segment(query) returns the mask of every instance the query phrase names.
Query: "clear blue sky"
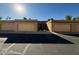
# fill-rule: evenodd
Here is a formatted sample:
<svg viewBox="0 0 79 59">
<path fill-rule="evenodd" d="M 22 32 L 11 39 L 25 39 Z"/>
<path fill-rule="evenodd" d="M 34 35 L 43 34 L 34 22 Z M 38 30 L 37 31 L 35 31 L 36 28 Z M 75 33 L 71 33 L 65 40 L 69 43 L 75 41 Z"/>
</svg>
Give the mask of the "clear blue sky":
<svg viewBox="0 0 79 59">
<path fill-rule="evenodd" d="M 25 16 L 25 17 L 30 18 L 34 18 L 40 20 L 47 20 L 49 18 L 53 18 L 58 20 L 61 19 L 65 19 L 63 18 L 67 15 L 70 15 L 74 17 L 79 16 L 79 4 L 74 3 L 76 4 L 71 3 L 67 4 L 69 3 L 62 3 L 64 4 L 59 3 L 61 4 L 55 3 L 46 3 L 48 4 L 44 3 L 38 3 L 40 4 L 36 3 L 34 3 L 30 4 L 32 3 L 28 4 L 30 3 L 26 4 L 22 4 L 24 7 L 26 11 L 24 15 L 20 14 L 16 13 L 18 12 L 13 12 L 12 10 L 13 6 L 12 5 L 14 4 L 10 3 L 3 3 L 5 4 L 1 3 L 0 4 L 0 15 L 1 17 L 6 18 L 8 16 L 12 17 L 12 19 L 21 18 Z"/>
</svg>

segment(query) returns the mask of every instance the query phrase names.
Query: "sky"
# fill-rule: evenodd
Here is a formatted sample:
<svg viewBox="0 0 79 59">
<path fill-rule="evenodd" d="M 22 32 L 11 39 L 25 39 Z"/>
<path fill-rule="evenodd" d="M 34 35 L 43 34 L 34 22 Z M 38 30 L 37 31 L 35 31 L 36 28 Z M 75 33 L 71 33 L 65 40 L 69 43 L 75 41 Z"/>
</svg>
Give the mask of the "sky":
<svg viewBox="0 0 79 59">
<path fill-rule="evenodd" d="M 50 18 L 54 18 L 56 20 L 60 20 L 65 18 L 65 16 L 69 15 L 73 17 L 75 17 L 79 16 L 79 3 L 21 3 L 17 4 L 13 3 L 0 3 L 0 17 L 1 17 L 5 20 L 6 17 L 9 16 L 13 19 L 22 19 L 23 17 L 37 19 L 42 21 L 46 20 Z"/>
</svg>

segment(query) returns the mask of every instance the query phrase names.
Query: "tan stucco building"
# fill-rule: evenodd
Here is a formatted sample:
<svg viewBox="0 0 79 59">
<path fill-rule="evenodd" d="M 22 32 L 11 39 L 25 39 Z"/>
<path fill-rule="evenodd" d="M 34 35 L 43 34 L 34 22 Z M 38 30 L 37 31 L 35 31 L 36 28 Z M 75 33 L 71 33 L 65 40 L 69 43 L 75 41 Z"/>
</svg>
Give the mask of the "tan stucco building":
<svg viewBox="0 0 79 59">
<path fill-rule="evenodd" d="M 47 21 L 43 21 L 31 20 L 17 19 L 13 20 L 0 20 L 0 31 L 13 32 L 37 32 L 41 30 L 42 31 L 56 32 L 79 32 L 79 21 L 74 21 L 60 20 L 55 20 L 51 21 L 53 20 Z"/>
<path fill-rule="evenodd" d="M 50 32 L 79 32 L 79 21 L 73 21 L 61 20 L 55 20 L 51 21 L 51 20 L 47 22 L 47 25 Z"/>
<path fill-rule="evenodd" d="M 14 32 L 12 31 L 17 32 L 30 32 L 28 31 L 33 32 L 37 32 L 37 28 L 38 24 L 37 26 L 37 20 L 22 20 L 18 19 L 16 20 L 4 20 L 0 21 L 0 31 L 10 31 Z"/>
</svg>

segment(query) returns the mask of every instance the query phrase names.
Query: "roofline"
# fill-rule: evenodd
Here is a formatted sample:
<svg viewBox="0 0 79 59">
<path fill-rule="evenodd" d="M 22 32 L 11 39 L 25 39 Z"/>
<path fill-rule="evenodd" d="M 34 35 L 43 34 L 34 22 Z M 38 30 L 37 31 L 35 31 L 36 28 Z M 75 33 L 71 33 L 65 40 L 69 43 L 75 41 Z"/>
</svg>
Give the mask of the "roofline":
<svg viewBox="0 0 79 59">
<path fill-rule="evenodd" d="M 26 19 L 28 20 L 20 19 L 17 19 L 13 20 L 0 20 L 0 22 L 12 22 L 23 21 L 28 21 L 29 23 L 29 21 L 33 22 L 37 22 L 37 19 L 32 19 L 30 20 Z"/>
</svg>

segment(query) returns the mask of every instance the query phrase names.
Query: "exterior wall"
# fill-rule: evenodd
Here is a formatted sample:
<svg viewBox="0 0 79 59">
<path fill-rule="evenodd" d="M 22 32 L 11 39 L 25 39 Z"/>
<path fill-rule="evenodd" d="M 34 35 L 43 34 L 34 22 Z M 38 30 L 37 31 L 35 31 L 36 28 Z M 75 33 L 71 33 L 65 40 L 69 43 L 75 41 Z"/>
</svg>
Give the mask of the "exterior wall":
<svg viewBox="0 0 79 59">
<path fill-rule="evenodd" d="M 48 28 L 50 32 L 54 31 L 53 27 L 54 25 L 55 24 L 51 21 L 49 21 L 46 23 Z"/>
<path fill-rule="evenodd" d="M 70 24 L 60 23 L 55 23 L 54 27 L 53 27 L 55 32 L 70 32 Z"/>
</svg>

